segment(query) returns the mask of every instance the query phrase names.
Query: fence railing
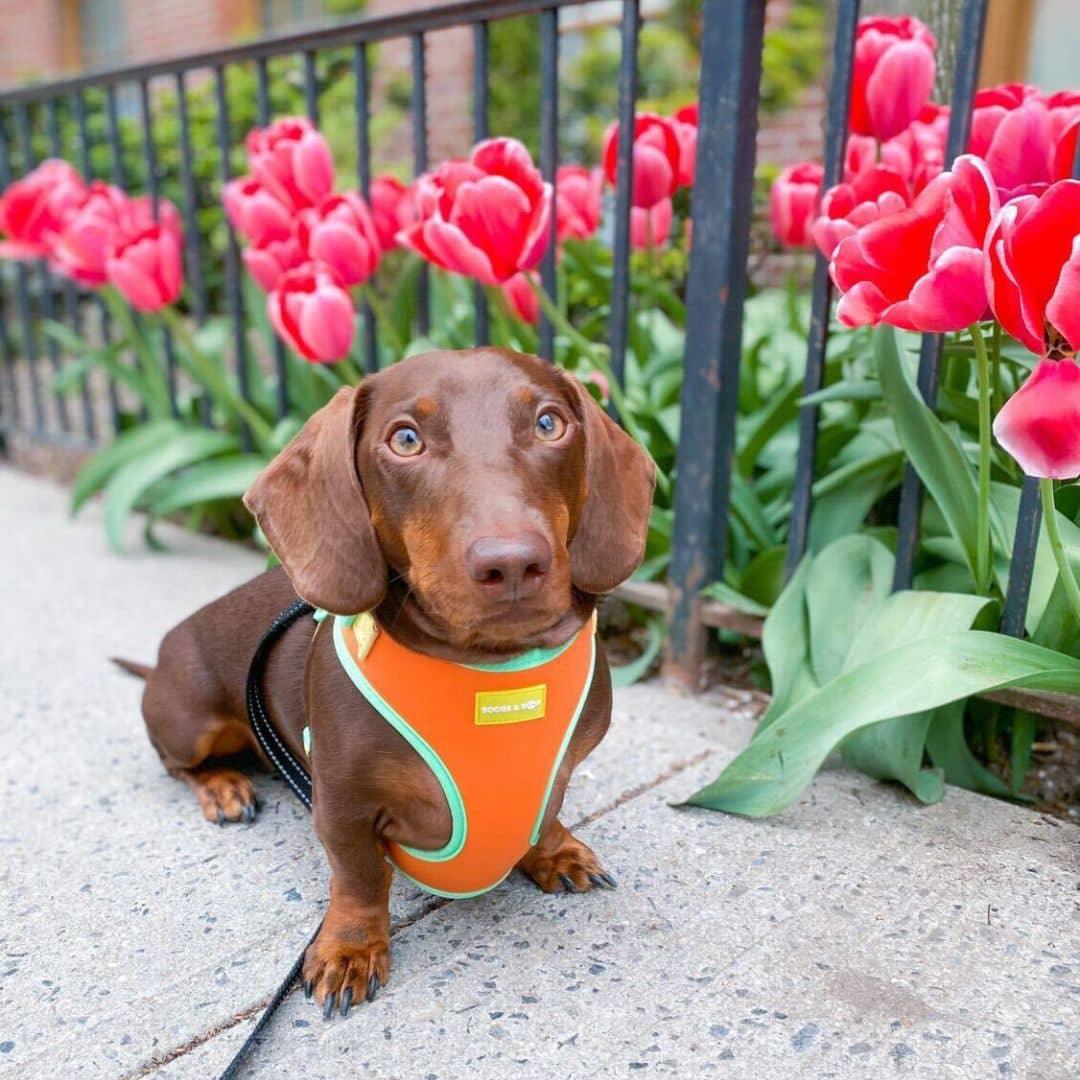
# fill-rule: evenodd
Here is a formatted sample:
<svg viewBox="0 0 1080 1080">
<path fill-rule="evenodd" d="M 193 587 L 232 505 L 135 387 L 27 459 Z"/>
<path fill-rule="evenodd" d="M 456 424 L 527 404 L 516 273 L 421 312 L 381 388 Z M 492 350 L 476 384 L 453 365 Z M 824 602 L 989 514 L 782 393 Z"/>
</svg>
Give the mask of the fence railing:
<svg viewBox="0 0 1080 1080">
<path fill-rule="evenodd" d="M 708 627 L 721 626 L 752 633 L 761 627 L 752 617 L 701 596 L 702 587 L 722 577 L 726 553 L 754 168 L 766 0 L 710 0 L 703 7 L 697 164 L 692 206 L 693 241 L 686 295 L 687 315 L 672 555 L 667 585 L 632 583 L 624 592 L 638 603 L 669 612 L 670 636 L 667 669 L 691 687 L 698 685 Z M 87 94 L 104 94 L 104 138 L 110 180 L 125 184 L 119 132 L 120 102 L 135 99 L 142 127 L 146 186 L 155 199 L 159 193 L 154 94 L 165 83 L 175 92 L 187 267 L 193 316 L 201 322 L 208 314 L 207 266 L 195 222 L 200 209 L 190 131 L 189 96 L 195 78 L 214 80 L 219 183 L 229 180 L 232 130 L 227 89 L 233 68 L 254 65 L 258 123 L 269 122 L 271 110 L 270 60 L 295 55 L 307 113 L 318 121 L 318 57 L 323 50 L 349 48 L 355 84 L 355 165 L 360 189 L 367 195 L 371 179 L 370 47 L 395 37 L 411 43 L 412 162 L 417 175 L 428 166 L 426 39 L 436 29 L 471 27 L 474 65 L 473 126 L 477 140 L 489 135 L 489 24 L 524 13 L 540 16 L 540 169 L 553 184 L 559 163 L 559 13 L 586 0 L 463 0 L 441 6 L 290 34 L 199 54 L 84 75 L 0 93 L 0 185 L 34 167 L 34 130 L 43 131 L 49 154 L 73 157 L 88 176 L 96 143 L 88 119 Z M 106 432 L 85 395 L 77 418 L 60 398 L 49 416 L 43 378 L 63 363 L 55 341 L 42 341 L 37 323 L 60 314 L 76 323 L 83 314 L 71 283 L 54 282 L 45 263 L 17 266 L 0 304 L 0 362 L 6 375 L 0 431 L 19 431 L 37 439 L 93 446 Z M 614 203 L 613 288 L 608 330 L 614 372 L 621 377 L 630 321 L 631 160 L 638 67 L 639 3 L 622 0 L 620 25 L 618 178 Z M 824 144 L 825 188 L 841 178 L 859 0 L 837 0 Z M 948 159 L 966 146 L 988 0 L 965 0 L 952 85 Z M 1002 631 L 1022 635 L 1040 519 L 1037 485 L 1027 480 L 1023 488 Z M 789 575 L 807 550 L 819 407 L 802 403 L 786 562 Z M 816 256 L 804 391 L 808 396 L 823 388 L 832 290 L 826 259 Z M 918 477 L 909 466 L 902 485 L 894 588 L 911 586 L 922 494 Z M 247 363 L 239 248 L 230 228 L 225 249 L 225 299 L 233 325 L 236 374 L 243 390 Z M 917 385 L 928 404 L 935 403 L 942 337 L 924 336 Z M 1027 709 L 1052 715 L 1076 715 L 1076 703 L 1053 695 L 1020 694 Z M 488 341 L 489 321 L 484 291 L 476 288 L 476 342 Z M 285 347 L 275 344 L 281 412 L 287 409 Z M 373 367 L 378 323 L 366 310 L 364 355 Z M 61 145 L 57 116 L 68 109 L 76 135 L 73 149 Z M 419 331 L 428 326 L 428 282 L 419 274 Z M 554 244 L 542 265 L 542 282 L 555 290 Z M 553 327 L 541 323 L 540 352 L 552 356 Z M 30 378 L 19 385 L 14 377 L 17 353 L 26 361 Z M 110 419 L 119 417 L 117 389 L 109 385 Z M 177 374 L 166 344 L 170 379 Z"/>
</svg>

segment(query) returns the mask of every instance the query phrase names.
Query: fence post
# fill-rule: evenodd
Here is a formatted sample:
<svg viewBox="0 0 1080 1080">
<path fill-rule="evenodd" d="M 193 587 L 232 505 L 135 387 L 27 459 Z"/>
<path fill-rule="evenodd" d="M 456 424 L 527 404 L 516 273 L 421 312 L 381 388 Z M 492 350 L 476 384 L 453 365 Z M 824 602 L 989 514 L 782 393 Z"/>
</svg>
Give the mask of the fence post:
<svg viewBox="0 0 1080 1080">
<path fill-rule="evenodd" d="M 727 541 L 726 523 L 735 437 L 734 424 L 741 353 L 743 305 L 746 287 L 765 0 L 716 0 L 705 5 L 701 47 L 700 107 L 696 175 L 692 206 L 694 229 L 687 293 L 687 319 L 672 558 L 669 580 L 671 623 L 665 674 L 689 689 L 699 688 L 706 636 L 700 617 L 700 589 L 722 575 Z"/>
</svg>

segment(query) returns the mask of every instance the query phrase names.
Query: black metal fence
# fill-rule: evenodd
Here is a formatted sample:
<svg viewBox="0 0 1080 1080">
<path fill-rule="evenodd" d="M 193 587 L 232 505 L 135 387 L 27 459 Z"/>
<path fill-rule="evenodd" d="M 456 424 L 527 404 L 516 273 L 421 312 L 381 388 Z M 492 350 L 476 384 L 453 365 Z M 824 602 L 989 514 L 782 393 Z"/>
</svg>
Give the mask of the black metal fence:
<svg viewBox="0 0 1080 1080">
<path fill-rule="evenodd" d="M 697 170 L 692 206 L 694 237 L 687 288 L 687 319 L 672 558 L 668 586 L 634 587 L 628 593 L 647 605 L 668 610 L 670 619 L 669 671 L 696 687 L 709 625 L 754 629 L 748 617 L 700 597 L 703 586 L 722 577 L 725 558 L 751 212 L 766 0 L 707 0 L 704 5 Z M 489 134 L 489 23 L 525 13 L 540 16 L 540 167 L 545 178 L 554 183 L 559 155 L 559 49 L 560 12 L 587 0 L 461 0 L 448 5 L 271 38 L 232 48 L 22 88 L 0 95 L 0 185 L 34 166 L 32 127 L 43 126 L 50 154 L 63 156 L 57 125 L 57 110 L 68 107 L 75 121 L 77 162 L 88 175 L 93 144 L 87 122 L 87 93 L 104 91 L 111 181 L 123 185 L 117 102 L 134 89 L 142 128 L 148 190 L 157 198 L 153 92 L 168 81 L 176 93 L 187 269 L 195 318 L 207 317 L 206 266 L 193 219 L 198 211 L 188 111 L 189 85 L 194 76 L 214 79 L 220 182 L 229 180 L 232 139 L 227 84 L 231 68 L 255 65 L 258 122 L 270 121 L 270 59 L 296 56 L 308 114 L 318 121 L 317 57 L 321 50 L 351 48 L 355 85 L 356 165 L 360 189 L 367 195 L 371 177 L 369 48 L 394 37 L 411 41 L 412 157 L 417 175 L 427 167 L 425 35 L 447 27 L 471 26 L 474 49 L 473 125 L 478 139 Z M 0 430 L 20 431 L 41 439 L 91 445 L 104 434 L 88 397 L 77 421 L 62 398 L 55 402 L 55 417 L 47 417 L 43 373 L 61 368 L 56 342 L 40 340 L 36 320 L 56 316 L 55 297 L 61 295 L 66 318 L 80 318 L 72 285 L 56 287 L 43 264 L 15 268 L 11 292 L 0 304 L 0 361 L 8 378 Z M 613 293 L 608 331 L 615 372 L 621 374 L 629 326 L 630 190 L 640 17 L 638 0 L 622 0 L 618 119 L 621 125 L 614 221 Z M 824 146 L 825 188 L 839 181 L 843 167 L 858 0 L 838 0 Z M 950 160 L 966 146 L 988 0 L 965 0 L 956 55 L 948 152 Z M 1024 484 L 1002 631 L 1022 634 L 1040 519 L 1037 484 Z M 798 453 L 788 543 L 787 571 L 796 567 L 807 547 L 818 422 L 817 405 L 801 405 Z M 804 391 L 810 395 L 823 387 L 832 290 L 826 260 L 817 255 Z M 901 491 L 895 588 L 911 585 L 922 491 L 917 475 L 909 467 Z M 245 389 L 246 349 L 238 244 L 230 230 L 225 253 L 225 297 L 233 324 L 237 378 Z M 921 350 L 918 385 L 927 403 L 935 401 L 943 338 L 927 334 Z M 1025 707 L 1052 714 L 1073 711 L 1074 706 L 1025 694 Z M 488 313 L 482 288 L 475 296 L 477 342 L 488 339 Z M 418 319 L 422 333 L 429 319 L 426 281 L 421 275 Z M 17 352 L 26 362 L 31 378 L 20 388 L 13 377 Z M 554 286 L 554 244 L 541 268 L 545 286 Z M 541 323 L 541 352 L 552 355 L 552 327 Z M 279 387 L 286 385 L 283 346 L 276 345 Z M 113 421 L 118 407 L 115 387 L 109 389 Z M 371 317 L 363 320 L 369 337 L 378 331 Z M 370 338 L 364 355 L 376 356 Z"/>
</svg>

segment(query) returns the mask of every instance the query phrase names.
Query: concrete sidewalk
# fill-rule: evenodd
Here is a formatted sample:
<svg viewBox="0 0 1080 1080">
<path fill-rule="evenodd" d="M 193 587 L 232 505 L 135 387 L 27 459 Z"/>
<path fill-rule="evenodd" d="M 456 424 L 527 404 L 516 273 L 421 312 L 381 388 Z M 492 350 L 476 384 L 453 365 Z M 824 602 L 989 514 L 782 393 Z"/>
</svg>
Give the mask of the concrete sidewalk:
<svg viewBox="0 0 1080 1080">
<path fill-rule="evenodd" d="M 331 1024 L 297 992 L 287 1000 L 247 1076 L 494 1078 L 666 1075 L 758 1077 L 887 1075 L 1064 1078 L 1080 1072 L 1080 828 L 953 789 L 938 807 L 921 808 L 899 790 L 841 770 L 826 771 L 788 813 L 763 822 L 668 806 L 713 776 L 747 739 L 753 726 L 740 700 L 685 701 L 650 684 L 618 693 L 612 733 L 574 778 L 566 812 L 622 884 L 617 892 L 547 897 L 517 875 L 486 898 L 442 904 L 396 883 L 392 981 L 376 1001 Z M 97 507 L 71 522 L 63 490 L 0 467 L 0 562 L 5 602 L 0 609 L 0 792 L 0 1077 L 209 1077 L 223 1069 L 318 919 L 326 896 L 326 866 L 306 815 L 277 780 L 257 778 L 265 809 L 253 826 L 218 829 L 204 823 L 188 790 L 165 776 L 145 736 L 138 708 L 139 684 L 105 662 L 111 654 L 152 660 L 161 634 L 190 610 L 261 569 L 261 558 L 250 550 L 163 528 L 170 554 L 144 551 L 133 526 L 129 557 L 108 554 Z"/>
</svg>

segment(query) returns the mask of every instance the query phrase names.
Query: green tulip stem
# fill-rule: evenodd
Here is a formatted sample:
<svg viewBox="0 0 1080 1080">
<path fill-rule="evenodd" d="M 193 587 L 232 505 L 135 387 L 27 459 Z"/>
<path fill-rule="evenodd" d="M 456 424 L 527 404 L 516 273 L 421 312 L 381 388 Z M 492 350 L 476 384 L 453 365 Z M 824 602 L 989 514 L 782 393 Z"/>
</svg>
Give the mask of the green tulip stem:
<svg viewBox="0 0 1080 1080">
<path fill-rule="evenodd" d="M 1062 540 L 1055 506 L 1053 480 L 1049 478 L 1040 478 L 1039 482 L 1045 528 L 1046 534 L 1054 556 L 1064 588 L 1078 623 L 1080 623 L 1080 589 Z"/>
<path fill-rule="evenodd" d="M 976 590 L 981 596 L 989 592 L 991 572 L 990 531 L 989 527 L 991 467 L 991 391 L 989 358 L 980 325 L 976 323 L 971 325 L 970 332 L 977 360 L 978 384 L 979 447 L 976 534 Z"/>
<path fill-rule="evenodd" d="M 406 344 L 401 340 L 393 320 L 375 289 L 368 281 L 359 286 L 362 294 L 376 320 L 377 326 L 381 332 L 386 334 L 390 340 L 391 347 L 397 355 L 397 359 L 401 359 L 404 355 L 406 350 Z"/>
<path fill-rule="evenodd" d="M 152 415 L 161 418 L 172 416 L 171 395 L 163 364 L 160 363 L 127 301 L 120 292 L 111 286 L 105 286 L 100 293 L 113 319 L 121 325 L 135 354 L 137 366 L 141 371 L 148 396 L 153 399 L 144 403 Z"/>
<path fill-rule="evenodd" d="M 261 449 L 273 449 L 273 428 L 252 404 L 233 388 L 220 366 L 198 347 L 188 325 L 174 308 L 167 306 L 160 310 L 161 318 L 180 342 L 191 366 L 191 373 L 219 402 L 228 406 L 246 423 Z"/>
<path fill-rule="evenodd" d="M 1002 405 L 1001 384 L 1001 351 L 1002 329 L 1000 324 L 995 320 L 993 324 L 991 344 L 992 405 L 995 412 Z"/>
<path fill-rule="evenodd" d="M 608 383 L 610 397 L 627 432 L 637 441 L 656 464 L 650 453 L 646 435 L 628 407 L 623 390 L 611 367 L 608 357 L 610 351 L 608 346 L 592 342 L 581 333 L 562 312 L 534 275 L 526 274 L 526 279 L 536 294 L 544 312 L 554 327 L 574 344 L 605 377 Z M 656 472 L 657 489 L 666 496 L 670 494 L 670 479 L 657 465 Z"/>
</svg>

